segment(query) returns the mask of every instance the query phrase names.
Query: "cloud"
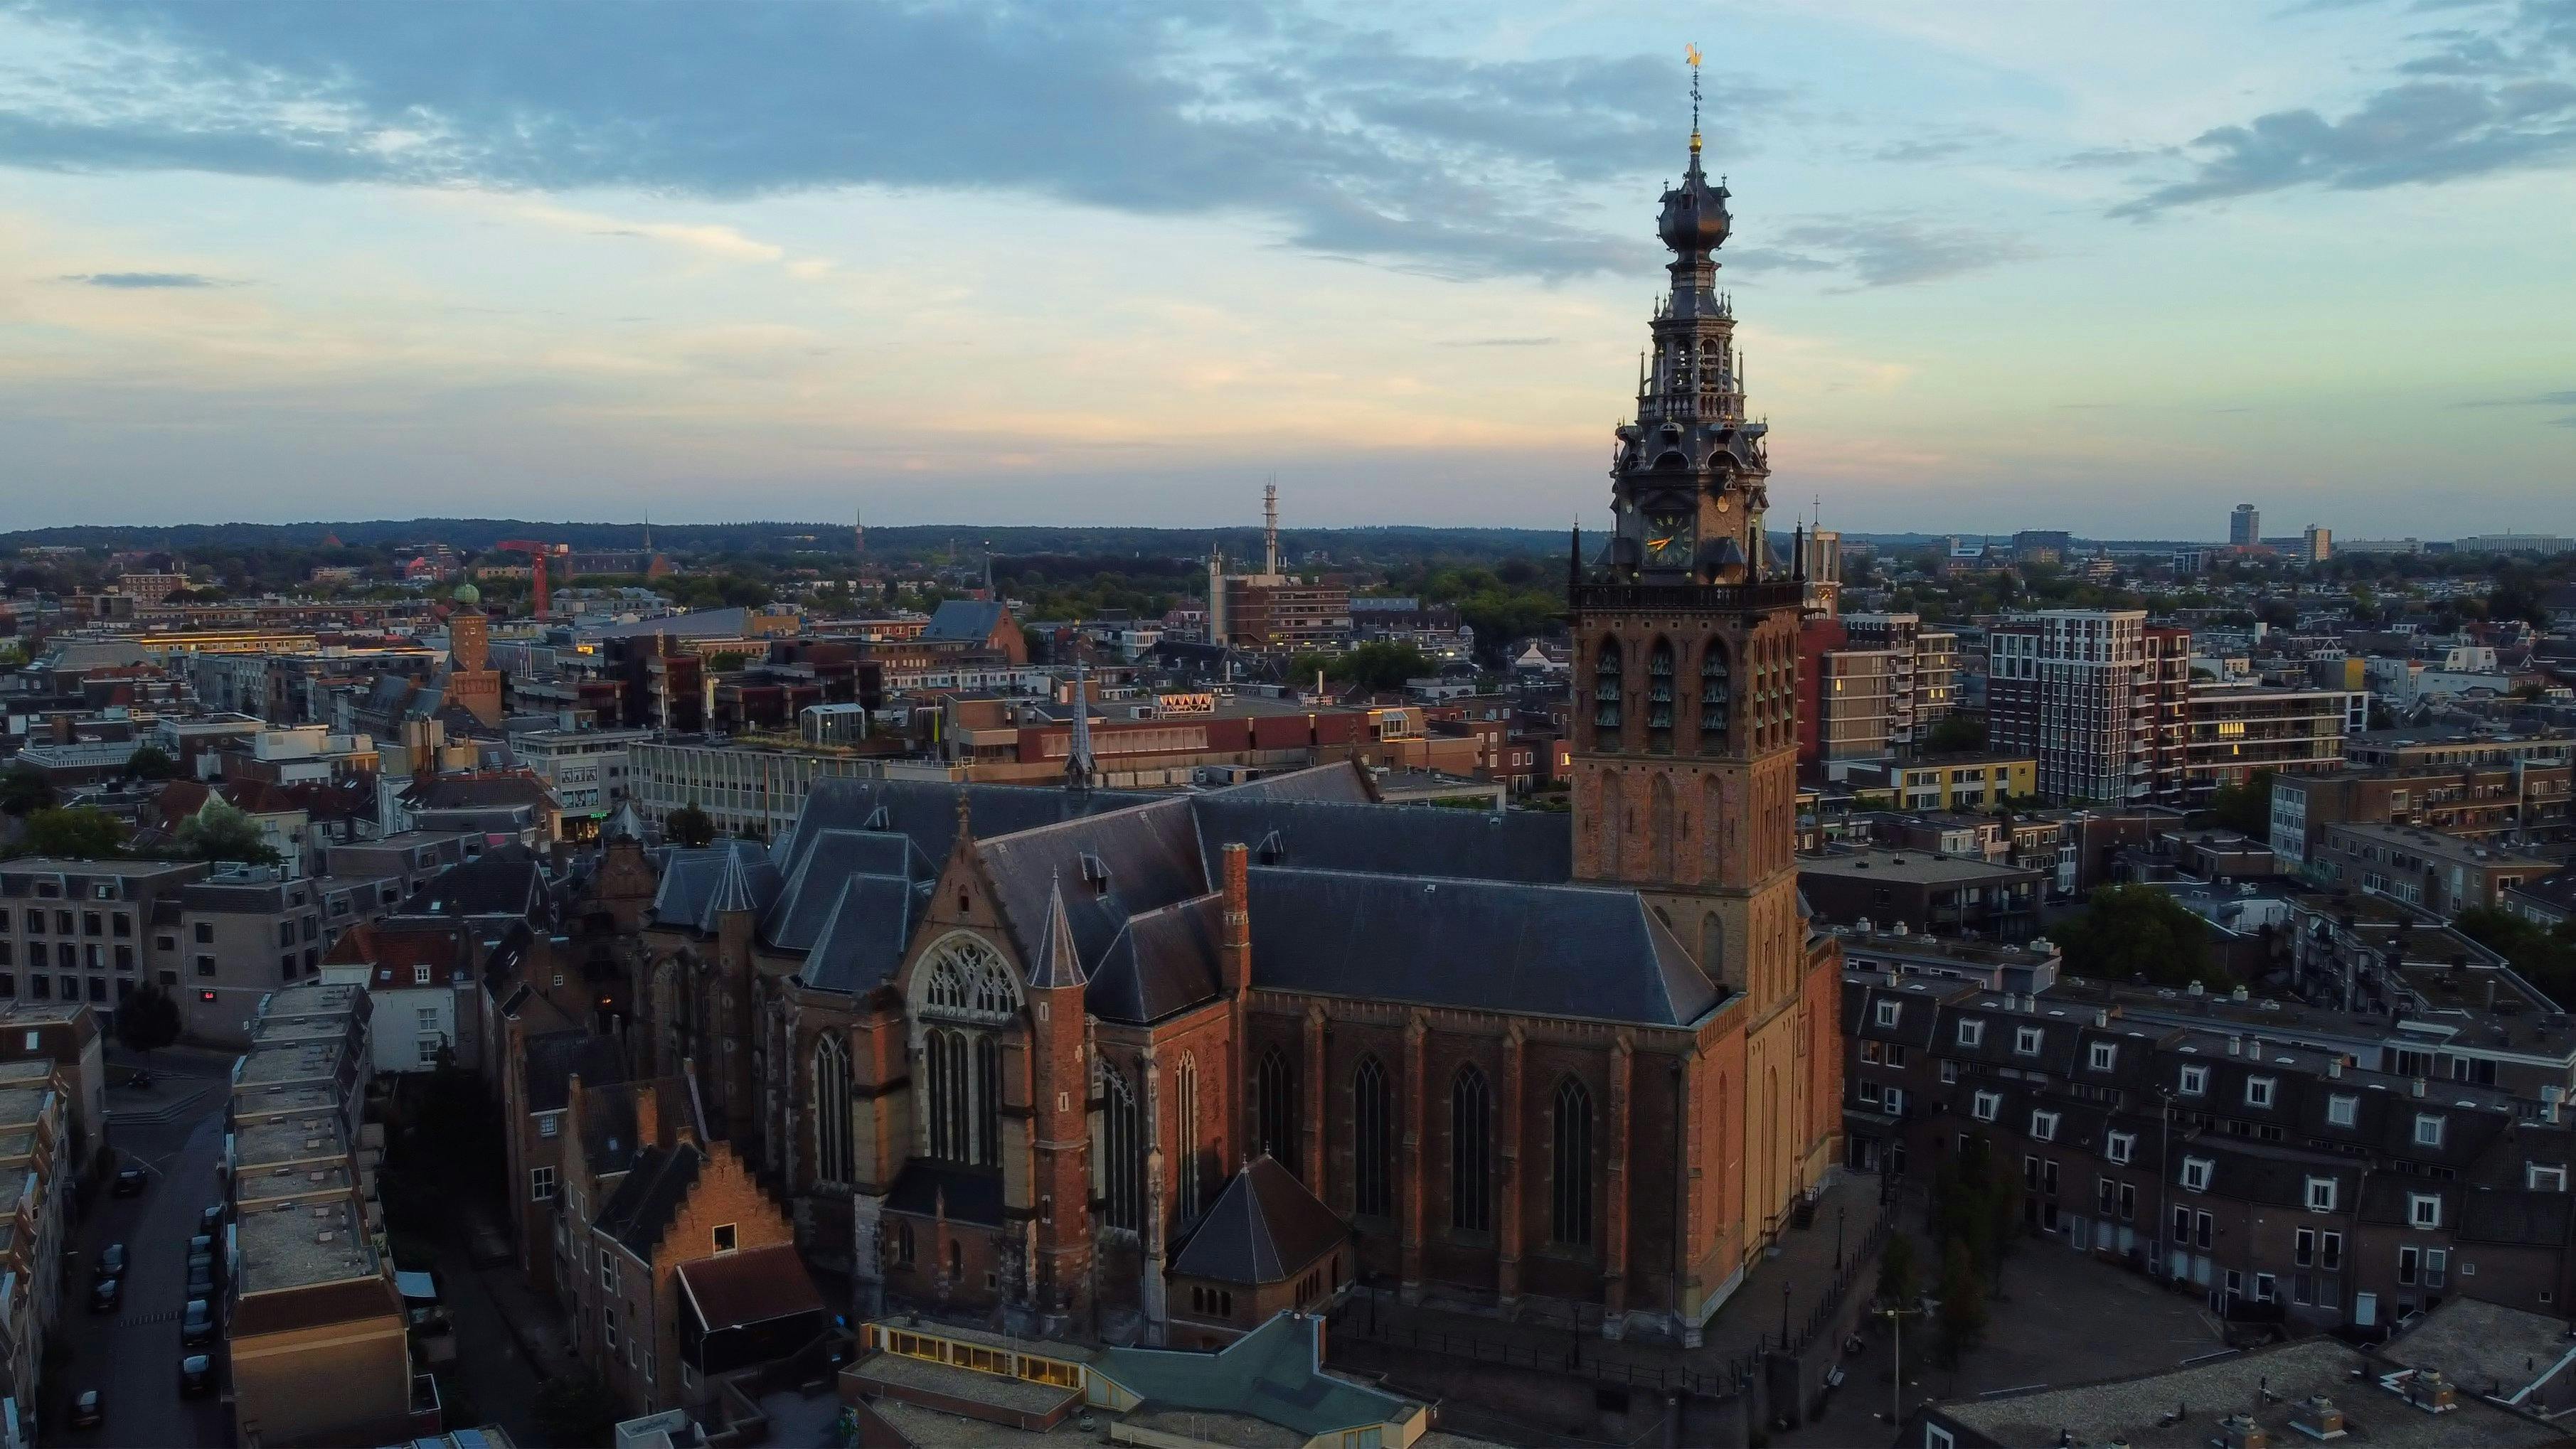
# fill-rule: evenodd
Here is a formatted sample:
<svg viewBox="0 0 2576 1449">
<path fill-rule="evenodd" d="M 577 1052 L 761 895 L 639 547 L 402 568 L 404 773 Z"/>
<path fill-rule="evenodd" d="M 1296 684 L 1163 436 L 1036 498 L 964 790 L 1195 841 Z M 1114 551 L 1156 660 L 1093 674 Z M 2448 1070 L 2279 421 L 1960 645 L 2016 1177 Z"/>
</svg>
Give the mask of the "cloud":
<svg viewBox="0 0 2576 1449">
<path fill-rule="evenodd" d="M 2468 400 L 2455 406 L 2478 408 L 2546 406 L 2576 406 L 2576 389 L 2541 393 L 2529 395 Z"/>
<path fill-rule="evenodd" d="M 1679 159 L 1679 59 L 1618 56 L 1496 61 L 1420 56 L 1394 36 L 1290 10 L 1186 0 L 1100 0 L 1094 4 L 651 6 L 576 0 L 522 7 L 279 7 L 236 0 L 31 0 L 0 22 L 0 62 L 0 162 L 77 172 L 188 169 L 304 180 L 545 190 L 615 187 L 714 200 L 858 185 L 1011 191 L 1142 214 L 1258 213 L 1303 248 L 1415 263 L 1454 274 L 1570 274 L 1647 265 L 1650 247 L 1567 219 L 1576 189 Z M 1777 92 L 1726 77 L 1727 115 L 1756 111 Z M 1742 151 L 1726 124 L 1712 116 L 1713 144 Z"/>
<path fill-rule="evenodd" d="M 1539 347 L 1556 345 L 1560 339 L 1552 336 L 1532 336 L 1528 337 L 1494 337 L 1452 340 L 1443 342 L 1438 345 L 1454 348 Z"/>
<path fill-rule="evenodd" d="M 108 289 L 184 289 L 217 287 L 237 284 L 196 273 L 170 272 L 109 272 L 65 275 L 57 280 Z"/>
<path fill-rule="evenodd" d="M 2397 65 L 2404 79 L 2367 97 L 2339 120 L 2309 108 L 2272 111 L 2245 123 L 2206 130 L 2185 149 L 2194 156 L 2192 173 L 2111 208 L 2110 216 L 2142 220 L 2176 208 L 2308 186 L 2353 190 L 2440 183 L 2551 165 L 2576 155 L 2576 87 L 2568 73 L 2576 56 L 2576 5 L 2566 0 L 2522 0 L 2496 31 L 2445 30 L 2427 35 L 2439 48 Z"/>
<path fill-rule="evenodd" d="M 1780 233 L 1783 245 L 1726 254 L 1724 259 L 1744 271 L 1837 272 L 1849 276 L 1857 287 L 1868 288 L 1933 281 L 2032 256 L 2032 248 L 2009 235 L 1962 227 L 1939 226 L 1903 217 L 1857 217 L 1792 224 Z"/>
</svg>

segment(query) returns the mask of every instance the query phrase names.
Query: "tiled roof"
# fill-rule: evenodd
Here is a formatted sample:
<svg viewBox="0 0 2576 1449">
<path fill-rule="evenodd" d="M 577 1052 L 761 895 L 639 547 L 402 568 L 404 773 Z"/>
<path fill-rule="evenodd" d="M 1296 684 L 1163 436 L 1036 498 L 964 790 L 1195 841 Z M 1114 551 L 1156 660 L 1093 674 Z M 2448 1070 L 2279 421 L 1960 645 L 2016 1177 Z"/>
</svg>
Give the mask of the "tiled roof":
<svg viewBox="0 0 2576 1449">
<path fill-rule="evenodd" d="M 1263 1153 L 1253 1159 L 1231 1179 L 1174 1258 L 1171 1271 L 1177 1275 L 1256 1286 L 1295 1278 L 1345 1239 L 1349 1230 L 1337 1214 L 1276 1160 Z"/>
</svg>

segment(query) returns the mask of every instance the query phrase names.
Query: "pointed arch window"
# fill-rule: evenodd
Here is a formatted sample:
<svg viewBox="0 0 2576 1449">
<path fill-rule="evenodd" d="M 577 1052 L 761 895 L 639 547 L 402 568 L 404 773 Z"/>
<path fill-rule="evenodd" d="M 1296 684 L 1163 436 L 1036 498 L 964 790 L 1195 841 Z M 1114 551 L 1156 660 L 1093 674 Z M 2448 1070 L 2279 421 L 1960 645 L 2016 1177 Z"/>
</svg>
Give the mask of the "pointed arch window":
<svg viewBox="0 0 2576 1449">
<path fill-rule="evenodd" d="M 1103 1100 L 1101 1182 L 1105 1223 L 1112 1228 L 1141 1230 L 1144 1208 L 1143 1173 L 1144 1149 L 1141 1116 L 1135 1092 L 1122 1073 L 1101 1060 L 1097 1071 Z"/>
<path fill-rule="evenodd" d="M 968 1034 L 953 1028 L 933 1028 L 924 1035 L 924 1060 L 928 1082 L 927 1105 L 930 1156 L 953 1163 L 969 1163 L 975 1159 L 972 1046 Z"/>
<path fill-rule="evenodd" d="M 1478 1233 L 1492 1230 L 1491 1173 L 1491 1101 L 1489 1085 L 1482 1071 L 1471 1064 L 1461 1068 L 1453 1080 L 1451 1137 L 1452 1177 L 1452 1227 Z"/>
<path fill-rule="evenodd" d="M 1275 1045 L 1264 1054 L 1258 1070 L 1257 1097 L 1260 1149 L 1294 1173 L 1301 1167 L 1296 1149 L 1296 1081 L 1294 1068 L 1285 1051 Z"/>
<path fill-rule="evenodd" d="M 974 1150 L 973 1161 L 979 1166 L 998 1166 L 1000 1151 L 1000 1114 L 1002 1091 L 1001 1046 L 994 1034 L 979 1034 L 974 1041 L 975 1073 Z"/>
<path fill-rule="evenodd" d="M 1671 752 L 1675 706 L 1675 651 L 1670 639 L 1657 638 L 1648 656 L 1646 716 L 1648 748 L 1658 752 Z"/>
<path fill-rule="evenodd" d="M 813 1063 L 816 1177 L 824 1183 L 843 1184 L 853 1181 L 852 1075 L 849 1054 L 837 1036 L 826 1035 L 817 1042 Z"/>
<path fill-rule="evenodd" d="M 1193 1056 L 1185 1053 L 1174 1068 L 1175 1111 L 1177 1122 L 1176 1139 L 1179 1145 L 1178 1178 L 1179 1212 L 1182 1223 L 1194 1221 L 1202 1209 L 1202 1170 L 1198 1105 L 1198 1075 Z"/>
<path fill-rule="evenodd" d="M 1592 1240 L 1593 1118 L 1590 1094 L 1578 1080 L 1568 1076 L 1556 1089 L 1553 1105 L 1553 1151 L 1551 1239 L 1559 1244 L 1588 1245 Z"/>
<path fill-rule="evenodd" d="M 1732 700 L 1732 671 L 1724 643 L 1712 637 L 1706 644 L 1702 654 L 1700 692 L 1700 750 L 1722 749 L 1729 724 Z"/>
<path fill-rule="evenodd" d="M 1622 648 L 1619 639 L 1611 637 L 1600 641 L 1596 656 L 1593 723 L 1597 734 L 1604 735 L 1614 744 L 1622 722 L 1623 681 L 1622 672 Z"/>
<path fill-rule="evenodd" d="M 1374 1055 L 1363 1058 L 1355 1075 L 1353 1087 L 1354 1211 L 1360 1215 L 1381 1217 L 1392 1216 L 1392 1121 L 1391 1098 L 1384 1070 Z"/>
</svg>

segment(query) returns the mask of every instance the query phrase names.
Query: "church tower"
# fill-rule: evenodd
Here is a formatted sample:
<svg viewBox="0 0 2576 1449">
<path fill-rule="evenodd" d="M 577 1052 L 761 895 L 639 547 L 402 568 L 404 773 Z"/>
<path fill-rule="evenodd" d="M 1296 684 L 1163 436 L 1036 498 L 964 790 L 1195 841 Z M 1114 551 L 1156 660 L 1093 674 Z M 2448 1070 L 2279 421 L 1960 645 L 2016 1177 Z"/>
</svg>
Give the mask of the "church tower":
<svg viewBox="0 0 2576 1449">
<path fill-rule="evenodd" d="M 1578 531 L 1570 590 L 1576 658 L 1572 762 L 1578 877 L 1637 888 L 1712 976 L 1748 998 L 1756 1022 L 1799 992 L 1805 954 L 1793 855 L 1795 795 L 1795 665 L 1804 587 L 1793 566 L 1775 559 L 1764 531 L 1768 473 L 1763 424 L 1748 418 L 1730 299 L 1716 289 L 1716 251 L 1729 235 L 1728 192 L 1703 174 L 1694 52 L 1694 113 L 1687 172 L 1662 198 L 1659 234 L 1672 253 L 1670 290 L 1651 318 L 1652 354 L 1642 369 L 1635 421 L 1616 430 L 1611 537 L 1587 566 Z"/>
</svg>

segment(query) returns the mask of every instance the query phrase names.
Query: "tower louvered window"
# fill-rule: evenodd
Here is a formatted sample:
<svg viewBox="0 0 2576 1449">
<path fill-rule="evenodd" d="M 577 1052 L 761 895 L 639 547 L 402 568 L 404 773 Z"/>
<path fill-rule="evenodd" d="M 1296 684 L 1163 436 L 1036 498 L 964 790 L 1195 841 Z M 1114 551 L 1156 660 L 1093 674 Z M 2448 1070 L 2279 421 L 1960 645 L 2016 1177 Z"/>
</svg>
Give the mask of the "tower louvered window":
<svg viewBox="0 0 2576 1449">
<path fill-rule="evenodd" d="M 1673 646 L 1668 639 L 1658 639 L 1649 654 L 1647 688 L 1648 748 L 1669 753 L 1672 747 L 1675 671 Z"/>
<path fill-rule="evenodd" d="M 1712 638 L 1705 646 L 1701 670 L 1700 706 L 1700 731 L 1703 751 L 1722 746 L 1729 723 L 1732 700 L 1732 673 L 1723 643 Z"/>
<path fill-rule="evenodd" d="M 1601 641 L 1597 658 L 1594 694 L 1594 723 L 1597 731 L 1610 737 L 1613 744 L 1622 723 L 1622 652 L 1620 642 L 1613 638 Z"/>
</svg>

